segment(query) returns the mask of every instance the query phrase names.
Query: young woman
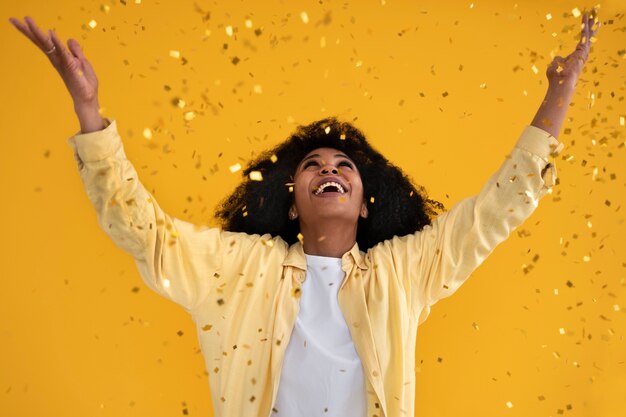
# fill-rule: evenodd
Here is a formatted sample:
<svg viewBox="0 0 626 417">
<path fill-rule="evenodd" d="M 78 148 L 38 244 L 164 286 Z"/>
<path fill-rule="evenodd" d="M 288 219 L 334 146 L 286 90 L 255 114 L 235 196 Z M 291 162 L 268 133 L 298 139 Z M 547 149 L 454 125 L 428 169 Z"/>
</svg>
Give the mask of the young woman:
<svg viewBox="0 0 626 417">
<path fill-rule="evenodd" d="M 540 200 L 555 183 L 556 171 L 550 160 L 563 146 L 556 140 L 599 23 L 592 14 L 584 13 L 580 43 L 567 58 L 556 57 L 547 69 L 548 91 L 530 126 L 525 127 L 509 156 L 476 196 L 468 198 L 431 220 L 441 206 L 412 185 L 405 175 L 369 145 L 361 132 L 353 125 L 330 118 L 299 127 L 286 141 L 253 161 L 244 172 L 246 179 L 217 210 L 223 229 L 198 227 L 167 215 L 140 182 L 135 169 L 126 157 L 115 121 L 103 120 L 98 113 L 97 76 L 75 40 L 69 39 L 67 49 L 54 32 L 43 33 L 30 18 L 10 21 L 48 56 L 73 98 L 82 131 L 69 139 L 88 196 L 96 209 L 100 225 L 118 246 L 133 256 L 144 281 L 157 292 L 183 306 L 195 321 L 217 416 L 410 416 L 414 414 L 414 357 L 417 328 L 427 318 L 433 303 L 454 293 L 499 243 L 530 216 Z"/>
</svg>

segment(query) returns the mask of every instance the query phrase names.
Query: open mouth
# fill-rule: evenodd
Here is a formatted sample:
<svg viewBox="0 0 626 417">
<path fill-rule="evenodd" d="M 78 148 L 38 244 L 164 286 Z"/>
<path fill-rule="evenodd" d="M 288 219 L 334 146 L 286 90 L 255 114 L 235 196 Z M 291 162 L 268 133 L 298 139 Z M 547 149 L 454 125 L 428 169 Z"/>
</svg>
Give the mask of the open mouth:
<svg viewBox="0 0 626 417">
<path fill-rule="evenodd" d="M 345 194 L 345 191 L 342 185 L 336 182 L 330 181 L 320 184 L 313 192 L 314 195 L 319 195 L 329 193 Z"/>
</svg>

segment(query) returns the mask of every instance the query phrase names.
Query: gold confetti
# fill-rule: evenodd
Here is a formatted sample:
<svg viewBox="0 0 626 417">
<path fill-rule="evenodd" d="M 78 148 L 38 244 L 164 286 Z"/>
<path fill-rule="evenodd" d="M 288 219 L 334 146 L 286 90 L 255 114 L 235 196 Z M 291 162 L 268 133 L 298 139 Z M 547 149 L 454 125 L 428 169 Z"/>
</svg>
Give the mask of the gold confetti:
<svg viewBox="0 0 626 417">
<path fill-rule="evenodd" d="M 323 35 L 320 39 L 320 48 L 324 48 L 326 45 L 326 37 L 324 36 Z"/>
<path fill-rule="evenodd" d="M 619 122 L 620 126 L 625 126 L 626 122 L 626 117 L 624 116 L 620 116 L 619 118 Z"/>
<path fill-rule="evenodd" d="M 507 401 L 506 404 L 506 405 L 508 408 L 512 408 L 513 406 L 512 402 L 511 401 Z"/>
<path fill-rule="evenodd" d="M 105 13 L 108 14 L 110 10 L 110 6 L 106 5 L 101 5 L 100 10 Z"/>
<path fill-rule="evenodd" d="M 477 323 L 473 322 L 472 325 L 474 329 L 478 331 L 479 329 L 479 325 Z"/>
<path fill-rule="evenodd" d="M 537 67 L 533 64 L 531 68 L 534 74 L 538 74 L 539 71 Z"/>
<path fill-rule="evenodd" d="M 375 197 L 373 196 L 371 197 L 370 198 L 370 203 L 374 203 L 375 201 Z"/>
<path fill-rule="evenodd" d="M 249 178 L 254 181 L 261 181 L 263 180 L 262 173 L 259 171 L 251 171 L 249 175 Z"/>
<path fill-rule="evenodd" d="M 559 334 L 564 335 L 565 333 L 565 329 L 563 328 L 559 328 Z"/>
<path fill-rule="evenodd" d="M 579 9 L 578 8 L 574 8 L 573 10 L 572 8 L 572 15 L 577 18 L 578 17 L 582 14 L 581 13 Z"/>
<path fill-rule="evenodd" d="M 202 331 L 207 331 L 211 330 L 212 326 L 213 325 L 208 324 L 204 325 L 202 328 L 201 327 Z"/>
<path fill-rule="evenodd" d="M 143 131 L 143 136 L 147 139 L 152 139 L 152 132 L 150 128 L 145 128 Z"/>
<path fill-rule="evenodd" d="M 195 112 L 191 111 L 184 113 L 184 118 L 186 121 L 190 121 L 194 119 L 196 117 Z"/>
<path fill-rule="evenodd" d="M 340 136 L 340 140 L 345 140 L 346 138 L 345 132 L 344 134 L 343 132 Z"/>
<path fill-rule="evenodd" d="M 276 155 L 274 154 L 272 154 L 270 158 L 271 162 L 276 163 L 278 159 Z"/>
<path fill-rule="evenodd" d="M 97 26 L 97 22 L 96 21 L 92 19 L 88 24 L 90 28 L 91 27 L 93 29 Z"/>
<path fill-rule="evenodd" d="M 227 25 L 229 26 L 226 26 L 225 30 L 226 34 L 230 37 L 232 37 L 233 33 L 233 27 L 231 25 Z"/>
<path fill-rule="evenodd" d="M 298 233 L 297 237 L 301 244 L 303 244 L 304 238 L 302 234 L 300 233 Z"/>
<path fill-rule="evenodd" d="M 163 285 L 165 288 L 169 288 L 170 286 L 170 280 L 166 278 L 164 278 L 163 281 Z"/>
<path fill-rule="evenodd" d="M 360 59 L 359 61 L 356 62 L 355 66 L 357 67 L 361 67 L 363 63 Z"/>
<path fill-rule="evenodd" d="M 236 163 L 236 164 L 230 166 L 229 169 L 232 172 L 230 173 L 234 173 L 240 170 L 241 170 L 241 165 L 240 163 Z"/>
<path fill-rule="evenodd" d="M 262 94 L 263 90 L 262 91 L 262 86 L 258 84 L 255 84 L 253 88 L 254 92 L 257 94 Z"/>
<path fill-rule="evenodd" d="M 181 53 L 180 55 L 180 51 L 176 50 L 170 50 L 169 52 L 169 56 L 176 59 L 180 59 Z"/>
<path fill-rule="evenodd" d="M 253 24 L 251 20 L 250 19 L 246 19 L 245 22 L 245 26 L 248 28 L 252 28 Z"/>
<path fill-rule="evenodd" d="M 308 24 L 309 20 L 309 19 L 308 15 L 306 11 L 304 11 L 300 13 L 300 15 L 301 19 L 304 24 Z"/>
<path fill-rule="evenodd" d="M 552 18 L 552 17 L 551 13 L 547 13 L 546 16 L 546 20 L 551 20 Z"/>
</svg>

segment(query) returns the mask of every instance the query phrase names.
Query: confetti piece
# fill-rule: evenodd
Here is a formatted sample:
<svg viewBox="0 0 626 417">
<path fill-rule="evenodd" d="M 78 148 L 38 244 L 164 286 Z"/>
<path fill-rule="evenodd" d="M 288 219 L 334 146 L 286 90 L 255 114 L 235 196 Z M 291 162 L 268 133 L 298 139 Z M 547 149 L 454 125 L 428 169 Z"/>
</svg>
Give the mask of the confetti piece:
<svg viewBox="0 0 626 417">
<path fill-rule="evenodd" d="M 203 332 L 204 331 L 208 331 L 211 330 L 212 326 L 212 325 L 207 324 L 205 325 L 201 328 Z"/>
<path fill-rule="evenodd" d="M 225 30 L 226 34 L 230 37 L 232 37 L 233 33 L 233 27 L 231 25 L 227 25 L 229 26 L 226 26 Z"/>
<path fill-rule="evenodd" d="M 320 39 L 320 46 L 321 48 L 325 48 L 326 44 L 326 37 L 324 36 L 323 35 Z"/>
<path fill-rule="evenodd" d="M 246 19 L 245 22 L 245 26 L 248 28 L 252 28 L 253 24 L 251 20 L 250 19 Z"/>
<path fill-rule="evenodd" d="M 507 401 L 506 405 L 508 408 L 512 408 L 513 406 L 513 405 L 511 401 Z"/>
<path fill-rule="evenodd" d="M 552 18 L 552 17 L 551 13 L 547 13 L 549 14 L 546 14 L 546 20 L 551 20 Z"/>
<path fill-rule="evenodd" d="M 479 325 L 477 323 L 473 322 L 472 325 L 474 329 L 478 331 L 479 329 Z"/>
<path fill-rule="evenodd" d="M 363 63 L 360 59 L 359 61 L 356 62 L 355 66 L 357 67 L 361 67 Z"/>
<path fill-rule="evenodd" d="M 324 130 L 326 134 L 329 134 L 331 129 L 328 125 Z"/>
<path fill-rule="evenodd" d="M 262 91 L 262 86 L 258 84 L 255 84 L 253 88 L 255 93 L 258 94 L 262 94 L 263 90 Z"/>
<path fill-rule="evenodd" d="M 251 171 L 249 175 L 249 178 L 254 181 L 261 181 L 263 180 L 262 173 L 259 171 Z"/>
<path fill-rule="evenodd" d="M 97 26 L 97 22 L 96 21 L 92 19 L 88 24 L 90 28 L 91 27 L 93 29 Z"/>
<path fill-rule="evenodd" d="M 539 71 L 537 67 L 533 64 L 531 68 L 534 73 L 537 74 L 538 74 Z"/>
<path fill-rule="evenodd" d="M 471 3 L 469 7 L 471 9 L 475 8 L 474 7 L 474 3 Z"/>
<path fill-rule="evenodd" d="M 374 203 L 375 201 L 375 197 L 371 196 L 373 197 L 370 197 L 370 203 Z"/>
<path fill-rule="evenodd" d="M 100 10 L 105 13 L 108 14 L 110 10 L 110 6 L 106 5 L 101 5 Z"/>
<path fill-rule="evenodd" d="M 301 244 L 303 244 L 304 238 L 302 234 L 300 233 L 298 233 L 297 237 Z"/>
<path fill-rule="evenodd" d="M 276 163 L 278 159 L 276 155 L 274 154 L 272 154 L 270 158 L 271 162 Z"/>
<path fill-rule="evenodd" d="M 343 132 L 340 136 L 340 140 L 345 140 L 346 138 L 345 132 L 344 134 Z"/>
<path fill-rule="evenodd" d="M 152 132 L 150 128 L 145 128 L 143 131 L 143 136 L 147 139 L 152 139 Z"/>
<path fill-rule="evenodd" d="M 194 119 L 196 117 L 195 112 L 191 111 L 184 113 L 184 118 L 186 121 L 190 121 Z"/>
<path fill-rule="evenodd" d="M 163 285 L 165 288 L 169 288 L 170 286 L 170 280 L 166 278 L 164 278 L 163 281 Z"/>
<path fill-rule="evenodd" d="M 232 172 L 230 173 L 234 173 L 240 170 L 241 170 L 241 165 L 240 163 L 236 163 L 236 164 L 230 166 L 229 169 Z"/>
<path fill-rule="evenodd" d="M 620 116 L 619 118 L 619 122 L 620 126 L 624 126 L 626 123 L 626 117 L 624 116 Z"/>
<path fill-rule="evenodd" d="M 559 328 L 559 334 L 564 335 L 565 333 L 565 329 L 563 328 Z"/>
<path fill-rule="evenodd" d="M 301 19 L 304 24 L 308 24 L 309 20 L 309 19 L 308 15 L 306 11 L 304 11 L 300 13 L 300 15 Z"/>
<path fill-rule="evenodd" d="M 572 11 L 572 15 L 577 18 L 578 17 L 582 14 L 581 13 L 579 9 L 578 8 L 574 8 Z"/>
<path fill-rule="evenodd" d="M 169 52 L 169 56 L 176 59 L 180 59 L 180 51 L 176 50 L 170 50 Z"/>
</svg>

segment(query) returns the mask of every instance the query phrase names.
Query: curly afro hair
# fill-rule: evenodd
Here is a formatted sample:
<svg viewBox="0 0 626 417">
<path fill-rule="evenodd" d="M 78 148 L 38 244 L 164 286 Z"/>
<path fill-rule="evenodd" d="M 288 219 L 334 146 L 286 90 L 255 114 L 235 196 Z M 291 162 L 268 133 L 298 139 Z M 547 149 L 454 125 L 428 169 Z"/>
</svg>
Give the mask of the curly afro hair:
<svg viewBox="0 0 626 417">
<path fill-rule="evenodd" d="M 366 219 L 360 218 L 357 227 L 357 242 L 360 249 L 365 251 L 378 243 L 393 237 L 414 233 L 431 223 L 431 218 L 446 208 L 441 203 L 428 198 L 424 188 L 414 186 L 409 178 L 402 170 L 391 163 L 370 145 L 361 131 L 348 122 L 339 121 L 336 117 L 329 117 L 298 128 L 288 139 L 272 149 L 264 152 L 251 162 L 243 172 L 244 181 L 217 206 L 216 217 L 224 230 L 252 234 L 279 236 L 289 244 L 296 243 L 299 230 L 299 221 L 288 219 L 288 211 L 294 200 L 293 193 L 294 174 L 299 163 L 310 151 L 323 147 L 333 148 L 344 152 L 352 159 L 360 172 L 364 189 L 364 199 L 368 206 L 369 215 Z M 259 171 L 262 176 L 262 181 L 250 180 L 250 173 L 254 171 Z"/>
</svg>

